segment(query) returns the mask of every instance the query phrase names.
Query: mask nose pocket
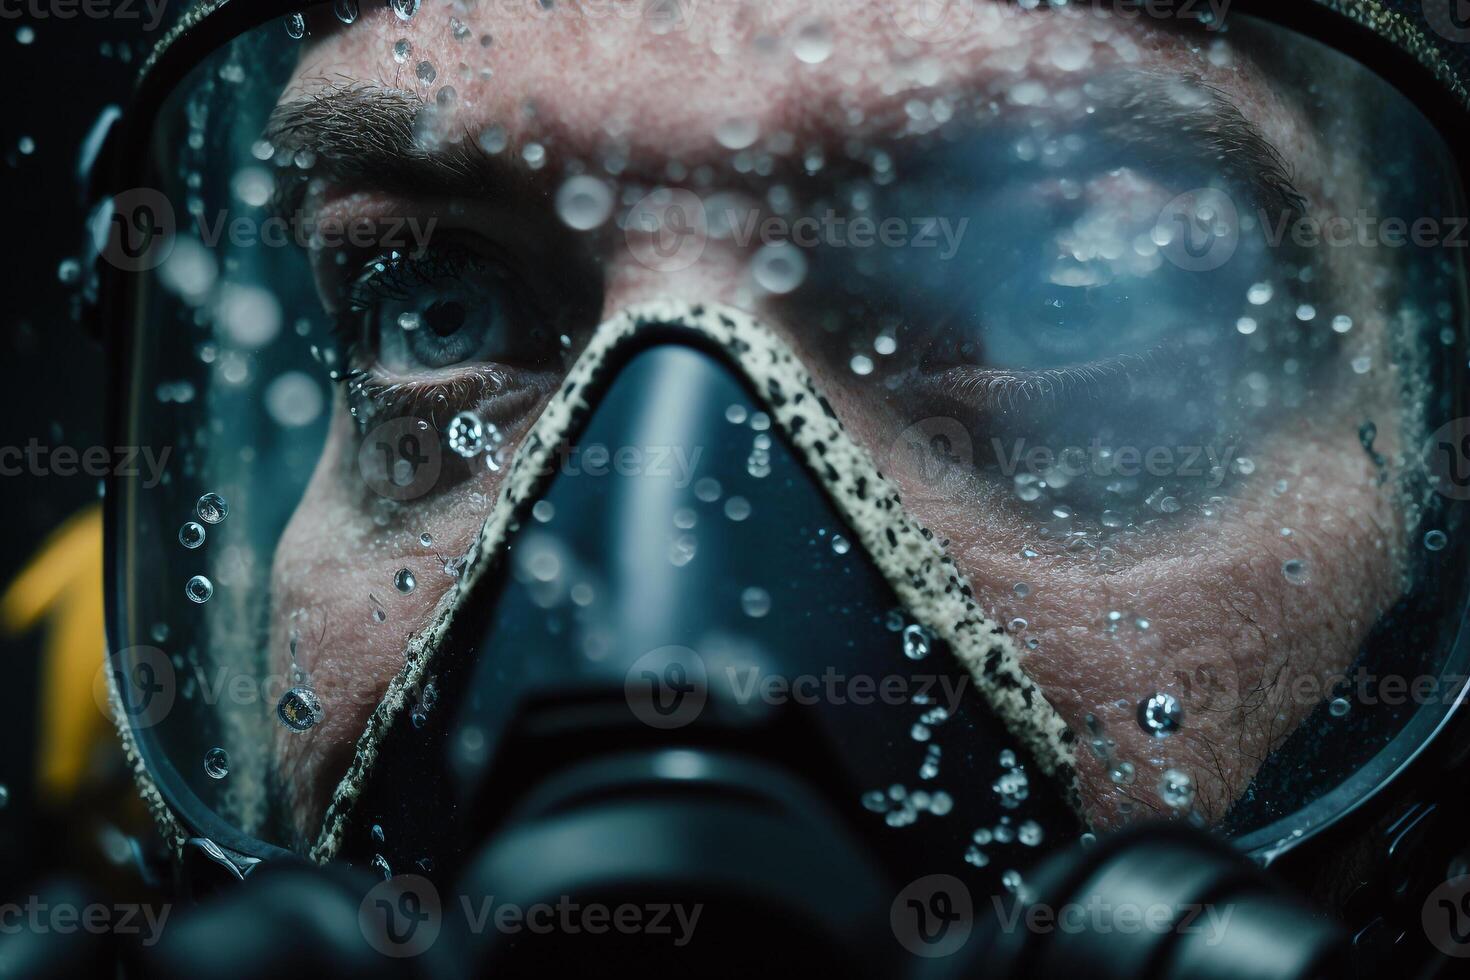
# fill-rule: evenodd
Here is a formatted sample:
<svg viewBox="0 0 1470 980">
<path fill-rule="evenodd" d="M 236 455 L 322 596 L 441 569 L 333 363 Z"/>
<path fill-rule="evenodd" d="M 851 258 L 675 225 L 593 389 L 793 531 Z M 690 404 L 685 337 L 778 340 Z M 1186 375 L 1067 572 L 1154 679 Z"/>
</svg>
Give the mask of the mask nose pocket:
<svg viewBox="0 0 1470 980">
<path fill-rule="evenodd" d="M 631 881 L 671 866 L 670 839 L 700 839 L 694 813 L 738 814 L 743 806 L 791 817 L 783 831 L 830 843 L 831 882 L 862 869 L 855 893 L 892 895 L 921 874 L 958 874 L 976 894 L 1002 893 L 1041 851 L 1074 838 L 1082 829 L 1064 794 L 1034 763 L 942 640 L 908 613 L 831 498 L 843 474 L 815 472 L 791 447 L 746 379 L 713 344 L 677 332 L 645 335 L 618 352 L 586 395 L 589 408 L 577 432 L 542 466 L 540 490 L 519 505 L 500 551 L 461 600 L 429 674 L 388 727 L 345 829 L 340 856 L 397 873 L 436 873 L 470 864 L 521 877 L 482 883 L 502 895 L 519 886 L 540 895 L 567 865 L 549 850 L 541 861 L 524 860 L 534 840 L 563 854 L 579 832 L 599 841 L 633 801 L 670 834 L 627 840 L 608 874 Z M 681 848 L 684 875 L 703 867 L 698 849 Z M 726 825 L 756 833 L 759 822 L 730 819 Z M 515 861 L 496 841 L 520 840 Z"/>
</svg>

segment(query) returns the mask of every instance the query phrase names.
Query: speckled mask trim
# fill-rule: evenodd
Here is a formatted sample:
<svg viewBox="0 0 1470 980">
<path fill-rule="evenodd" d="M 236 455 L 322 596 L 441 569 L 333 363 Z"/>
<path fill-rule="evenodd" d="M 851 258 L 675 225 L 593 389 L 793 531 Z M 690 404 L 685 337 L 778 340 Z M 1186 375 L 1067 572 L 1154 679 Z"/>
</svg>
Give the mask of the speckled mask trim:
<svg viewBox="0 0 1470 980">
<path fill-rule="evenodd" d="M 126 761 L 132 773 L 139 795 L 145 803 L 162 838 L 177 856 L 181 851 L 188 835 L 160 792 L 134 739 L 130 720 L 118 689 L 116 673 L 112 670 L 105 670 L 108 703 Z"/>
<path fill-rule="evenodd" d="M 370 773 L 389 727 L 430 672 L 456 611 L 501 552 L 514 516 L 538 497 L 553 471 L 549 458 L 579 427 L 591 407 L 584 394 L 602 375 L 613 351 L 647 329 L 690 330 L 723 349 L 749 380 L 775 422 L 813 473 L 909 613 L 944 639 L 973 676 L 979 693 L 1082 817 L 1075 776 L 1075 735 L 1020 666 L 1019 650 L 1002 626 L 982 613 L 965 578 L 937 537 L 906 513 L 896 490 L 878 470 L 868 452 L 852 439 L 789 347 L 759 320 L 733 309 L 664 300 L 630 308 L 604 323 L 517 450 L 489 516 L 454 588 L 441 600 L 430 623 L 411 637 L 405 651 L 405 662 L 359 738 L 354 759 L 337 788 L 309 857 L 321 863 L 332 859 L 340 847 L 348 817 Z"/>
</svg>

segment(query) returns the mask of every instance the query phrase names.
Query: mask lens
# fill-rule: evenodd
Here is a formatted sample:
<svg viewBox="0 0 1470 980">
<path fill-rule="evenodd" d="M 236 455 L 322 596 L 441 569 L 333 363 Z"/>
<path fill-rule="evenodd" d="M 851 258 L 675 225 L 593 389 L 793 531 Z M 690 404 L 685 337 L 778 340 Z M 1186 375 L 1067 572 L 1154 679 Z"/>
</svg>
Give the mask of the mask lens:
<svg viewBox="0 0 1470 980">
<path fill-rule="evenodd" d="M 113 665 L 129 720 L 171 798 L 274 844 L 306 847 L 407 647 L 448 603 L 519 448 L 605 320 L 625 308 L 668 300 L 724 304 L 760 319 L 797 354 L 847 430 L 896 486 L 910 515 L 944 540 L 980 607 L 1007 631 L 1026 671 L 1077 735 L 1082 800 L 1100 826 L 1163 813 L 1219 825 L 1245 842 L 1272 837 L 1304 807 L 1345 808 L 1424 741 L 1459 693 L 1466 470 L 1463 208 L 1455 163 L 1443 140 L 1401 92 L 1344 55 L 1276 26 L 1233 15 L 1228 28 L 982 4 L 959 37 L 915 38 L 916 23 L 853 24 L 819 9 L 749 25 L 617 16 L 594 22 L 577 9 L 459 11 L 428 2 L 407 18 L 383 9 L 344 25 L 314 10 L 299 41 L 272 23 L 236 40 L 201 64 L 159 109 L 142 186 L 115 199 L 108 259 L 138 279 L 125 406 L 129 434 L 158 464 L 116 486 L 119 610 Z M 750 493 L 700 498 L 709 513 L 669 514 L 668 561 L 699 561 L 699 523 L 741 520 L 781 499 L 769 476 L 774 410 L 730 414 L 749 434 Z M 582 479 L 635 480 L 659 447 L 611 447 L 601 476 L 563 453 L 555 466 Z M 546 592 L 575 607 L 577 582 Z M 860 535 L 830 528 L 837 554 Z"/>
</svg>

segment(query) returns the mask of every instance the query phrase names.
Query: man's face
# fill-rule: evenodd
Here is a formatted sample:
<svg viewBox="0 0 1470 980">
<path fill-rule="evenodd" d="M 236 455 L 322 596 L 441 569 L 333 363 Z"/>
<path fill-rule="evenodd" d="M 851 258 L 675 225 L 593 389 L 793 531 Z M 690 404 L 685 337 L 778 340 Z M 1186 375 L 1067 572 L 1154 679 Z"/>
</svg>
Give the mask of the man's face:
<svg viewBox="0 0 1470 980">
<path fill-rule="evenodd" d="M 412 219 L 433 230 L 424 251 L 389 259 L 320 248 L 310 255 L 324 304 L 342 323 L 345 382 L 322 459 L 274 558 L 272 658 L 285 664 L 294 635 L 299 666 L 345 693 L 309 738 L 282 734 L 279 764 L 303 835 L 313 830 L 371 709 L 401 665 L 406 639 L 429 620 L 495 500 L 506 460 L 600 320 L 655 297 L 730 305 L 759 316 L 797 351 L 851 434 L 873 454 L 916 518 L 947 543 L 982 605 L 1018 639 L 1027 671 L 1081 738 L 1082 798 L 1102 825 L 1169 809 L 1159 785 L 1167 768 L 1191 775 L 1199 814 L 1218 819 L 1356 653 L 1378 613 L 1397 597 L 1403 519 L 1381 475 L 1402 441 L 1386 343 L 1393 277 L 1354 274 L 1359 252 L 1267 243 L 1272 222 L 1371 206 L 1364 163 L 1274 74 L 1276 62 L 1244 24 L 1219 34 L 1180 22 L 1087 9 L 1023 12 L 999 3 L 954 4 L 948 26 L 879 0 L 697 2 L 669 22 L 636 5 L 428 4 L 407 23 L 384 9 L 311 40 L 281 101 L 272 141 L 312 152 L 299 204 L 316 219 Z M 413 416 L 444 430 L 458 411 L 473 411 L 504 435 L 504 449 L 448 465 L 431 491 L 409 502 L 385 503 L 355 476 L 360 445 L 372 427 Z M 1138 703 L 1159 693 L 1178 699 L 1183 726 L 1161 739 L 1139 725 Z M 406 567 L 417 584 L 407 593 L 393 583 Z"/>
</svg>

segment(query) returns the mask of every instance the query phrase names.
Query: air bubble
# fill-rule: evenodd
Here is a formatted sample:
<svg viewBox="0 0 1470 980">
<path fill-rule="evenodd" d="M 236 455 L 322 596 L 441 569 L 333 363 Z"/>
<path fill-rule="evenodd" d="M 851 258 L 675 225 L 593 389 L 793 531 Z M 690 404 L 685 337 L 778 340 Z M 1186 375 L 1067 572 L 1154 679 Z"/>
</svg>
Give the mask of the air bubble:
<svg viewBox="0 0 1470 980">
<path fill-rule="evenodd" d="M 320 701 L 310 689 L 303 687 L 296 687 L 287 691 L 278 702 L 277 709 L 278 720 L 291 731 L 301 733 L 313 727 L 321 720 L 323 713 Z"/>
<path fill-rule="evenodd" d="M 228 502 L 218 493 L 209 492 L 201 496 L 196 503 L 196 514 L 205 524 L 217 524 L 223 521 L 228 515 Z"/>
<path fill-rule="evenodd" d="M 203 575 L 195 575 L 188 580 L 185 589 L 186 596 L 192 602 L 201 604 L 208 601 L 213 595 L 214 587 L 211 581 Z"/>
<path fill-rule="evenodd" d="M 506 129 L 498 124 L 491 124 L 479 134 L 478 141 L 480 147 L 486 152 L 492 155 L 502 152 L 508 144 L 508 135 Z"/>
<path fill-rule="evenodd" d="M 806 24 L 798 31 L 793 42 L 793 53 L 798 60 L 805 64 L 813 65 L 823 63 L 833 52 L 833 43 L 830 33 L 824 24 L 817 22 Z"/>
<path fill-rule="evenodd" d="M 733 150 L 742 150 L 754 144 L 759 135 L 759 127 L 757 122 L 750 118 L 739 117 L 725 120 L 715 128 L 715 137 L 722 147 Z"/>
<path fill-rule="evenodd" d="M 286 19 L 285 26 L 286 33 L 293 39 L 300 40 L 307 34 L 307 26 L 305 18 L 303 14 L 298 12 L 290 14 Z"/>
<path fill-rule="evenodd" d="M 731 496 L 726 501 L 724 507 L 725 516 L 733 522 L 742 522 L 750 516 L 752 509 L 750 502 L 742 496 Z"/>
<path fill-rule="evenodd" d="M 1137 719 L 1141 728 L 1152 736 L 1161 738 L 1170 735 L 1181 727 L 1183 718 L 1183 706 L 1172 694 L 1158 692 L 1139 702 L 1137 713 Z"/>
<path fill-rule="evenodd" d="M 1195 791 L 1193 780 L 1189 774 L 1181 770 L 1171 768 L 1163 772 L 1158 788 L 1162 801 L 1172 809 L 1179 810 L 1186 808 L 1193 802 Z"/>
<path fill-rule="evenodd" d="M 1310 570 L 1307 562 L 1301 559 L 1289 559 L 1283 563 L 1282 570 L 1287 581 L 1294 585 L 1302 585 L 1308 583 L 1310 579 Z"/>
<path fill-rule="evenodd" d="M 772 605 L 771 597 L 767 591 L 760 587 L 752 586 L 742 591 L 741 598 L 741 606 L 744 614 L 752 618 L 764 618 L 769 612 Z"/>
<path fill-rule="evenodd" d="M 204 757 L 204 770 L 211 779 L 222 779 L 229 774 L 229 757 L 225 750 L 219 747 L 215 747 L 208 750 Z"/>
<path fill-rule="evenodd" d="M 800 249 L 789 243 L 777 242 L 764 245 L 756 252 L 751 262 L 751 274 L 757 284 L 769 294 L 783 295 L 796 289 L 806 277 L 807 261 Z"/>
<path fill-rule="evenodd" d="M 911 624 L 903 630 L 902 638 L 904 655 L 910 660 L 915 661 L 921 660 L 928 656 L 932 648 L 932 636 L 926 628 L 918 624 Z"/>
<path fill-rule="evenodd" d="M 1329 705 L 1329 712 L 1332 717 L 1339 718 L 1346 716 L 1351 711 L 1351 703 L 1345 698 L 1339 697 L 1332 700 Z"/>
<path fill-rule="evenodd" d="M 611 213 L 613 205 L 613 195 L 607 184 L 595 176 L 579 175 L 567 179 L 557 191 L 555 202 L 557 214 L 566 225 L 577 231 L 589 231 L 602 225 Z"/>
<path fill-rule="evenodd" d="M 831 548 L 834 553 L 838 555 L 845 555 L 849 553 L 851 549 L 851 544 L 843 535 L 833 534 L 831 541 Z"/>
<path fill-rule="evenodd" d="M 465 411 L 459 413 L 452 419 L 448 428 L 447 439 L 450 449 L 461 457 L 470 458 L 480 453 L 485 448 L 485 429 L 481 420 L 474 412 Z"/>
<path fill-rule="evenodd" d="M 1424 545 L 1427 550 L 1434 552 L 1443 550 L 1448 545 L 1448 537 L 1444 531 L 1435 529 L 1426 532 L 1423 539 Z"/>
<path fill-rule="evenodd" d="M 420 7 L 421 0 L 389 0 L 389 7 L 400 20 L 408 21 L 417 13 Z"/>
<path fill-rule="evenodd" d="M 394 575 L 394 586 L 401 594 L 409 594 L 413 592 L 416 586 L 416 579 L 412 571 L 407 568 L 402 568 Z"/>
<path fill-rule="evenodd" d="M 196 549 L 204 543 L 206 536 L 205 528 L 198 523 L 190 521 L 183 524 L 177 537 L 181 545 L 188 549 Z"/>
</svg>

